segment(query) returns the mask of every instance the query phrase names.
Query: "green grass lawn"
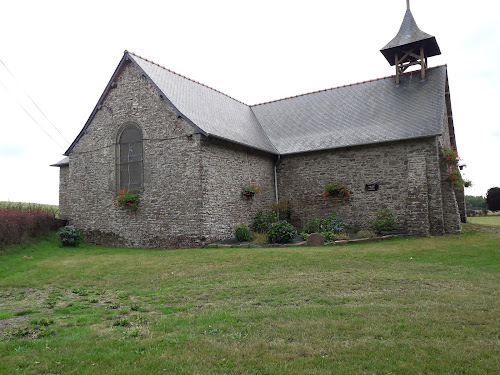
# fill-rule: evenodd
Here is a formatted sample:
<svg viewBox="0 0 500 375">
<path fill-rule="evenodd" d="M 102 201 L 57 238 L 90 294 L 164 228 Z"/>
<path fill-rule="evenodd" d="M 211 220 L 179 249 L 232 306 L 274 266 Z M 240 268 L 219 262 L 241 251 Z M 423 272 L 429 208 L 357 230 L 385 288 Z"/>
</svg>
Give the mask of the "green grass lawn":
<svg viewBox="0 0 500 375">
<path fill-rule="evenodd" d="M 44 239 L 10 249 L 0 257 L 0 374 L 333 374 L 497 374 L 500 367 L 499 323 L 500 233 L 468 230 L 464 235 L 420 239 L 406 238 L 380 242 L 340 246 L 263 248 L 225 248 L 174 250 L 155 250 L 111 248 L 83 245 L 79 248 L 59 248 L 54 234 Z"/>
<path fill-rule="evenodd" d="M 500 216 L 485 216 L 483 217 L 468 217 L 467 220 L 469 223 L 483 225 L 500 226 Z"/>
</svg>

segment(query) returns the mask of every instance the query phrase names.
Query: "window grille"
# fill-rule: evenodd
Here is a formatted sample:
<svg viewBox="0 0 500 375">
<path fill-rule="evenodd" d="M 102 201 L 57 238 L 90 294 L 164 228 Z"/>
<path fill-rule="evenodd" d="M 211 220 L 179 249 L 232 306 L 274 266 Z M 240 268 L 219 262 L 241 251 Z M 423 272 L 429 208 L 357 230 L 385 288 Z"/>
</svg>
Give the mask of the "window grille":
<svg viewBox="0 0 500 375">
<path fill-rule="evenodd" d="M 141 130 L 134 126 L 129 126 L 121 133 L 119 140 L 119 185 L 121 190 L 138 190 L 142 188 L 143 180 L 143 149 L 142 134 Z"/>
</svg>

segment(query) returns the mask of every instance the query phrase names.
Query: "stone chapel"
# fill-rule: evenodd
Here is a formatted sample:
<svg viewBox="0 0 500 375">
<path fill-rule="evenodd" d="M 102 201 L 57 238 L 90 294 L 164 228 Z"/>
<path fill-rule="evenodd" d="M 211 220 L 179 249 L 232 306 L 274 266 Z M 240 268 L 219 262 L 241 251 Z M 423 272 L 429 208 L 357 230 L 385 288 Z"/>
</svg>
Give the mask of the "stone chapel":
<svg viewBox="0 0 500 375">
<path fill-rule="evenodd" d="M 446 66 L 428 67 L 428 59 L 441 53 L 436 38 L 419 29 L 408 6 L 399 32 L 380 52 L 395 69 L 395 75 L 255 105 L 248 105 L 130 52 L 126 51 L 84 127 L 66 152 L 64 159 L 53 165 L 60 168 L 60 217 L 81 228 L 87 242 L 117 246 L 146 247 L 193 247 L 232 237 L 236 226 L 242 223 L 251 224 L 256 211 L 268 209 L 273 202 L 286 198 L 294 205 L 291 222 L 300 227 L 308 221 L 334 212 L 352 226 L 367 229 L 377 210 L 389 208 L 396 219 L 399 232 L 422 236 L 460 233 L 465 214 L 463 189 L 454 189 L 446 178 L 447 168 L 442 162 L 443 146 L 456 147 Z M 132 213 L 114 205 L 114 198 L 120 189 L 134 190 L 140 194 L 140 207 Z M 351 198 L 344 200 L 322 196 L 325 186 L 333 180 L 340 181 L 351 190 Z M 241 198 L 241 186 L 251 181 L 263 188 L 260 195 L 248 200 Z"/>
</svg>

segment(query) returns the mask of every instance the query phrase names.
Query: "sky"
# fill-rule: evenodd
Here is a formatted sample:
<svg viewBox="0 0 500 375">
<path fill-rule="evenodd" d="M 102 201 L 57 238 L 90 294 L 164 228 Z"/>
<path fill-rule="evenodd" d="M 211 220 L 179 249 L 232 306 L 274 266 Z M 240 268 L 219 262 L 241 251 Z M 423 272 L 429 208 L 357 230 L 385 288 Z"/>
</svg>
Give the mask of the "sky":
<svg viewBox="0 0 500 375">
<path fill-rule="evenodd" d="M 379 51 L 397 34 L 406 10 L 406 0 L 304 0 L 229 1 L 223 0 L 141 1 L 89 0 L 82 2 L 47 0 L 2 1 L 0 20 L 0 201 L 58 204 L 59 168 L 49 166 L 63 158 L 63 154 L 83 127 L 126 49 L 178 73 L 205 84 L 249 105 L 305 93 L 393 75 L 394 70 Z M 458 153 L 466 167 L 462 172 L 474 184 L 465 194 L 485 196 L 488 189 L 500 185 L 499 153 L 500 145 L 500 121 L 495 110 L 500 98 L 500 7 L 494 0 L 458 1 L 428 0 L 410 0 L 410 8 L 420 29 L 436 38 L 443 54 L 429 59 L 429 66 L 447 64 Z"/>
</svg>

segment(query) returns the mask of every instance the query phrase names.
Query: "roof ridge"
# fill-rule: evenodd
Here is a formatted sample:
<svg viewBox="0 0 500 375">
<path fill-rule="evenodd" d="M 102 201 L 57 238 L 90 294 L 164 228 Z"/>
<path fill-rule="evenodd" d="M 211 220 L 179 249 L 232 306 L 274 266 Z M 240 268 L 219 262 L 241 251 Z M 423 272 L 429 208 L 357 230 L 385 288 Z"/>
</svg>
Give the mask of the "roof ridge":
<svg viewBox="0 0 500 375">
<path fill-rule="evenodd" d="M 387 76 L 359 82 L 348 84 L 343 85 L 325 89 L 318 90 L 286 97 L 279 99 L 268 101 L 256 104 L 250 105 L 250 107 L 254 107 L 258 106 L 272 103 L 276 102 L 295 98 L 307 95 L 314 94 L 327 91 L 353 86 L 367 83 L 386 79 L 395 77 L 395 75 Z M 433 67 L 427 68 L 424 70 L 429 70 L 442 67 L 447 67 L 447 63 Z M 401 76 L 411 74 L 417 71 L 409 71 L 399 75 Z"/>
<path fill-rule="evenodd" d="M 207 88 L 223 95 L 227 97 L 248 107 L 250 107 L 249 105 L 227 94 L 195 80 L 183 75 L 171 70 L 155 62 L 147 59 L 139 55 L 129 51 L 125 50 L 125 53 L 132 55 L 150 63 L 159 67 L 171 73 L 188 80 L 194 83 L 198 84 Z"/>
</svg>

